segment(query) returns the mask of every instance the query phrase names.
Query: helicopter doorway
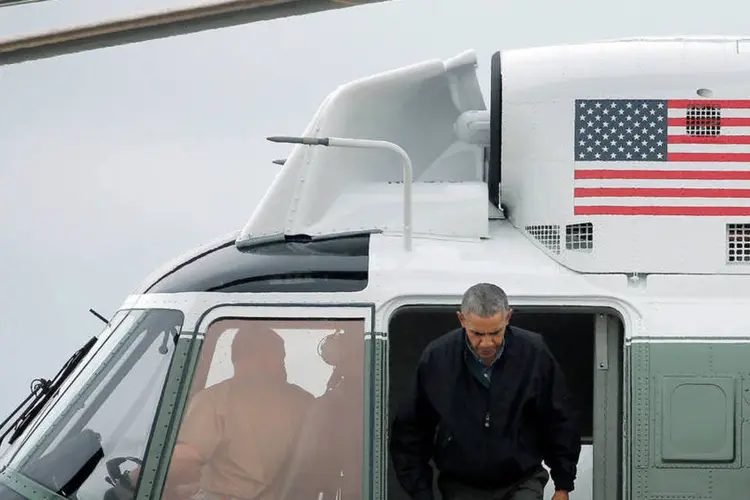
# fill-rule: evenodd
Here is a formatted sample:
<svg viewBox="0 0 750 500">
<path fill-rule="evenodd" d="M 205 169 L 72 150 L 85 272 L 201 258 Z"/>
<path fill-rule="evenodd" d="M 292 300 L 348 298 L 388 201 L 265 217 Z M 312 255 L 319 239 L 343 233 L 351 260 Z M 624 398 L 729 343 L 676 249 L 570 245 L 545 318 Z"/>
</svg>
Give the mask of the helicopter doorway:
<svg viewBox="0 0 750 500">
<path fill-rule="evenodd" d="M 608 314 L 580 308 L 542 308 L 514 307 L 514 313 L 510 324 L 542 334 L 548 346 L 560 364 L 581 415 L 582 433 L 582 447 L 575 490 L 570 494 L 570 500 L 620 500 L 622 496 L 621 488 L 622 384 L 622 324 L 618 319 Z M 409 305 L 397 309 L 390 318 L 388 330 L 388 424 L 390 428 L 394 414 L 408 386 L 421 353 L 428 343 L 442 334 L 461 326 L 456 316 L 457 305 Z M 387 500 L 408 500 L 408 496 L 399 485 L 389 456 L 387 460 Z M 550 480 L 545 491 L 544 498 L 551 498 L 554 488 Z M 437 500 L 441 497 L 435 482 L 434 490 Z"/>
</svg>

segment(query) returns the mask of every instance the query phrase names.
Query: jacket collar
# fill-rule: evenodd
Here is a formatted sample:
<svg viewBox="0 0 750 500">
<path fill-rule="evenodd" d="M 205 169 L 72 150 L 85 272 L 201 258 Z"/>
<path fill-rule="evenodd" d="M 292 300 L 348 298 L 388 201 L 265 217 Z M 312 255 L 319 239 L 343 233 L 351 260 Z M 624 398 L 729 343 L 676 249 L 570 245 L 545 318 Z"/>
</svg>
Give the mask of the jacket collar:
<svg viewBox="0 0 750 500">
<path fill-rule="evenodd" d="M 466 330 L 462 327 L 458 329 L 458 340 L 462 346 L 462 350 L 471 355 L 475 359 L 481 361 L 481 360 L 468 342 L 468 338 Z M 496 362 L 504 353 L 508 351 L 507 345 L 513 343 L 511 339 L 515 336 L 513 329 L 510 325 L 507 325 L 502 347 L 498 351 L 495 360 Z"/>
</svg>

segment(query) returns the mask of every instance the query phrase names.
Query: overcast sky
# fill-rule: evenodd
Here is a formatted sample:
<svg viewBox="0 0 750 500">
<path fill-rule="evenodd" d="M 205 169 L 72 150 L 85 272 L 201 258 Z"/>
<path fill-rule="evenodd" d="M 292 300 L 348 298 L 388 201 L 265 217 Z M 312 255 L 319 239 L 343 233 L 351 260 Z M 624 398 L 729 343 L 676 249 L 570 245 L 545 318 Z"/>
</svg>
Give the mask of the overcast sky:
<svg viewBox="0 0 750 500">
<path fill-rule="evenodd" d="M 27 392 L 32 377 L 51 377 L 70 354 L 103 326 L 86 311 L 92 307 L 109 317 L 129 292 L 156 266 L 199 243 L 242 226 L 279 168 L 270 161 L 285 156 L 289 148 L 265 142 L 266 135 L 300 133 L 324 97 L 344 81 L 426 59 L 450 57 L 470 47 L 478 51 L 482 84 L 486 91 L 490 55 L 497 49 L 643 35 L 702 34 L 742 34 L 748 27 L 749 6 L 743 1 L 632 0 L 624 2 L 537 0 L 404 0 L 246 26 L 0 68 L 0 292 L 1 378 L 0 414 L 8 412 Z M 185 3 L 178 0 L 52 0 L 46 3 L 0 9 L 0 36 L 6 37 Z"/>
</svg>

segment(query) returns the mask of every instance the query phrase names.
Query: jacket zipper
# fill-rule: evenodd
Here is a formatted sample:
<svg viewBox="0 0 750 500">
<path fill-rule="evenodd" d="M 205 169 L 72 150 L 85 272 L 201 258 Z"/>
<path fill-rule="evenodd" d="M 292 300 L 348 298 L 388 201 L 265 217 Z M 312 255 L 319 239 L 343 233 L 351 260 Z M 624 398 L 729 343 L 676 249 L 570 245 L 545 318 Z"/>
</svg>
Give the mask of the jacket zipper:
<svg viewBox="0 0 750 500">
<path fill-rule="evenodd" d="M 484 468 L 485 475 L 492 476 L 491 468 L 492 466 L 491 452 L 492 448 L 491 443 L 491 436 L 492 432 L 491 427 L 491 411 L 492 407 L 491 388 L 488 388 L 487 401 L 483 425 L 486 433 L 486 438 L 484 441 L 484 453 L 485 461 Z"/>
</svg>

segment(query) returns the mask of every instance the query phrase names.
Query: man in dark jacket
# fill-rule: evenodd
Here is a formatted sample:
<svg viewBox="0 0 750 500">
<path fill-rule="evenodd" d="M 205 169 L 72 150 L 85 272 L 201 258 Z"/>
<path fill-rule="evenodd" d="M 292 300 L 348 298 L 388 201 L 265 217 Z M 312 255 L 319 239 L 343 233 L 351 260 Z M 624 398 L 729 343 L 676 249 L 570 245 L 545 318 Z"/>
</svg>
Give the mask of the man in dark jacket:
<svg viewBox="0 0 750 500">
<path fill-rule="evenodd" d="M 439 472 L 438 487 L 445 500 L 541 500 L 550 475 L 542 465 L 542 460 L 548 465 L 555 488 L 554 500 L 567 500 L 569 492 L 573 490 L 580 450 L 580 432 L 570 404 L 570 397 L 562 371 L 540 335 L 507 325 L 512 313 L 504 290 L 492 284 L 480 283 L 469 288 L 464 295 L 458 317 L 463 327 L 446 334 L 431 342 L 421 355 L 409 393 L 396 414 L 391 433 L 390 450 L 398 480 L 413 500 L 433 500 L 431 458 Z"/>
</svg>

